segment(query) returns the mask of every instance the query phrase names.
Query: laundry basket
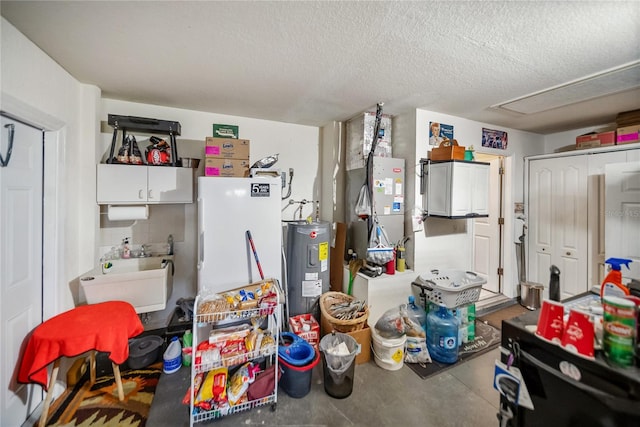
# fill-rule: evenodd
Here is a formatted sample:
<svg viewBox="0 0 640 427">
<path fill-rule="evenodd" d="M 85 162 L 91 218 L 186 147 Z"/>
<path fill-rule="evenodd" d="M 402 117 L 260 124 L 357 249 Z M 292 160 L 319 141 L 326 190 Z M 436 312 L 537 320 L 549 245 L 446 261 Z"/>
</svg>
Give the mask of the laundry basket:
<svg viewBox="0 0 640 427">
<path fill-rule="evenodd" d="M 429 272 L 422 274 L 416 278 L 412 284 L 420 288 L 423 292 L 427 300 L 441 306 L 444 306 L 451 309 L 470 304 L 475 302 L 479 299 L 482 286 L 487 281 L 473 272 L 458 270 L 444 270 L 434 269 Z"/>
</svg>

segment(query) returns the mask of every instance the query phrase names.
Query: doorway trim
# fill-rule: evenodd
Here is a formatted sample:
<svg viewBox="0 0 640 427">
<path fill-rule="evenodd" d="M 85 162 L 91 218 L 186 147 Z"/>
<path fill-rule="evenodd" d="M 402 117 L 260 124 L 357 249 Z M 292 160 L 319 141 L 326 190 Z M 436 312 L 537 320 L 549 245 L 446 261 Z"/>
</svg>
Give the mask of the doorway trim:
<svg viewBox="0 0 640 427">
<path fill-rule="evenodd" d="M 497 227 L 498 245 L 497 264 L 496 269 L 492 274 L 493 276 L 497 275 L 497 288 L 499 294 L 504 294 L 504 235 L 504 223 L 505 175 L 506 175 L 505 160 L 506 156 L 501 154 L 480 153 L 476 153 L 476 161 L 489 163 L 498 159 L 498 188 L 489 187 L 489 192 L 498 191 L 497 197 L 489 197 L 490 201 L 493 199 L 497 206 L 493 206 L 497 212 L 497 218 L 488 225 L 491 227 Z M 472 222 L 473 226 L 472 236 L 475 236 L 475 222 Z M 472 252 L 472 259 L 475 260 L 475 252 Z M 501 268 L 502 274 L 497 273 Z"/>
<path fill-rule="evenodd" d="M 56 315 L 59 301 L 59 285 L 65 281 L 64 270 L 64 237 L 65 217 L 62 211 L 65 191 L 63 167 L 64 163 L 65 129 L 66 123 L 58 118 L 31 106 L 3 91 L 2 96 L 2 113 L 7 116 L 40 129 L 44 130 L 44 163 L 43 208 L 43 230 L 42 234 L 43 254 L 42 288 L 43 296 L 42 321 L 46 320 Z"/>
</svg>

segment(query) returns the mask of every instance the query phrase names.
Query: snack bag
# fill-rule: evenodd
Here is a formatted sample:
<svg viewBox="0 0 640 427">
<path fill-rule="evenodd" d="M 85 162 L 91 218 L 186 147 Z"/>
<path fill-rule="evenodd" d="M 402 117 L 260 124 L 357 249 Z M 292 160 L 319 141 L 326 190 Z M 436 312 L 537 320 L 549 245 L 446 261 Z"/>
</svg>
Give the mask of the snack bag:
<svg viewBox="0 0 640 427">
<path fill-rule="evenodd" d="M 169 144 L 163 139 L 153 136 L 150 139 L 151 145 L 147 146 L 146 155 L 147 163 L 153 165 L 167 165 L 171 163 L 171 150 Z"/>
</svg>

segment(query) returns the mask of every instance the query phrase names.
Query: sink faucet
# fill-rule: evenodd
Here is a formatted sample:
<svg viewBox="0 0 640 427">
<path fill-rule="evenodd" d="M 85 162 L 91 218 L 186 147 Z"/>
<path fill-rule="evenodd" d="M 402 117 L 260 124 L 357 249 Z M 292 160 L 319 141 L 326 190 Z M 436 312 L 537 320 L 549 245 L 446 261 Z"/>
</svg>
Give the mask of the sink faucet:
<svg viewBox="0 0 640 427">
<path fill-rule="evenodd" d="M 146 257 L 152 255 L 149 253 L 148 255 L 147 252 L 149 249 L 149 245 L 145 244 L 143 244 L 142 246 L 141 244 L 140 255 L 138 256 L 142 257 Z"/>
</svg>

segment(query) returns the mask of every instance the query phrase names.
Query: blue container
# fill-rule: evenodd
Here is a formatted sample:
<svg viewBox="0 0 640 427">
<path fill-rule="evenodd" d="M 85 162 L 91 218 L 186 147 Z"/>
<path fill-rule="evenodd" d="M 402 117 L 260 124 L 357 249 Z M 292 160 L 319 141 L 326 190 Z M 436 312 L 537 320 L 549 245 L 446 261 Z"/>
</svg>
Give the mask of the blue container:
<svg viewBox="0 0 640 427">
<path fill-rule="evenodd" d="M 307 365 L 315 359 L 315 350 L 313 346 L 303 339 L 292 333 L 288 332 L 284 332 L 281 334 L 284 345 L 279 345 L 278 350 L 278 355 L 289 364 L 295 366 L 303 366 Z"/>
<path fill-rule="evenodd" d="M 459 323 L 455 316 L 444 306 L 440 306 L 436 309 L 432 309 L 427 316 L 427 346 L 430 356 L 436 361 L 449 364 L 454 363 L 458 360 L 458 351 L 459 347 L 458 334 Z"/>
</svg>

